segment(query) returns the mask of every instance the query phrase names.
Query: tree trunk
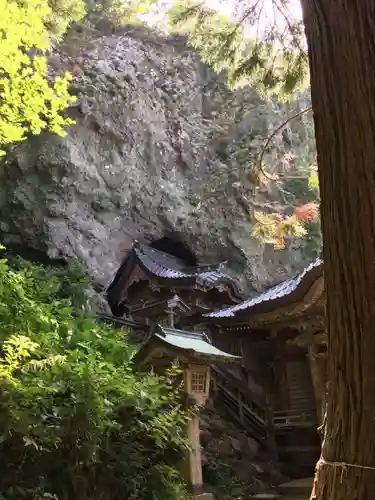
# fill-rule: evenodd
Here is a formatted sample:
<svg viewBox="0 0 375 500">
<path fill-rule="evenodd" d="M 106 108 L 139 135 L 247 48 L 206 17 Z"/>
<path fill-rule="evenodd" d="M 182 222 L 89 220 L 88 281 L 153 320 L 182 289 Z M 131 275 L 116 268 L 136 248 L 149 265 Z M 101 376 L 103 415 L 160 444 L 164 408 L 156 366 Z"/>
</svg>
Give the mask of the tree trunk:
<svg viewBox="0 0 375 500">
<path fill-rule="evenodd" d="M 375 90 L 375 0 L 302 0 L 310 63 L 312 100 L 315 122 L 321 197 L 321 209 L 324 249 L 325 282 L 327 297 L 327 325 L 329 338 L 328 385 L 328 402 L 325 435 L 322 451 L 323 462 L 318 463 L 312 498 L 319 500 L 375 500 Z M 353 464 L 344 468 L 337 463 Z"/>
</svg>

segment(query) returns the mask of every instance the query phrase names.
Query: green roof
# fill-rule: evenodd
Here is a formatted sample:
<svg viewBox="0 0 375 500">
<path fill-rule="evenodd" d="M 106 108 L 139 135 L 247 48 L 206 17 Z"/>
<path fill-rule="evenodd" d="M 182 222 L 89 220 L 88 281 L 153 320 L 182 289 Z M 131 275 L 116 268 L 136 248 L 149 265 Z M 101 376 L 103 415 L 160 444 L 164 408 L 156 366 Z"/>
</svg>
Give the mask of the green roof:
<svg viewBox="0 0 375 500">
<path fill-rule="evenodd" d="M 240 359 L 240 357 L 232 355 L 223 351 L 222 351 L 211 344 L 208 338 L 204 333 L 187 331 L 170 328 L 162 327 L 158 324 L 158 331 L 153 335 L 170 345 L 170 346 L 188 351 L 192 351 L 195 356 L 202 358 L 232 361 L 236 361 Z"/>
</svg>

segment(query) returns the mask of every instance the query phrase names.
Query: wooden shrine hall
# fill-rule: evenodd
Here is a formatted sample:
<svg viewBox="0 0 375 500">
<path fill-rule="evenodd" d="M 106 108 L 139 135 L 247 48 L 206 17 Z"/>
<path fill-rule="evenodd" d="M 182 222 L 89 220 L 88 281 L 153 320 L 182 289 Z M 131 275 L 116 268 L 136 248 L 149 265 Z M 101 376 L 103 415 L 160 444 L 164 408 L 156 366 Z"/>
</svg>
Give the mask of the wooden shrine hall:
<svg viewBox="0 0 375 500">
<path fill-rule="evenodd" d="M 260 396 L 265 395 L 265 403 L 271 411 L 272 428 L 275 434 L 276 447 L 281 463 L 294 465 L 285 472 L 290 476 L 302 476 L 312 472 L 320 453 L 320 439 L 317 430 L 324 405 L 326 378 L 325 369 L 327 345 L 324 323 L 324 291 L 323 262 L 318 259 L 296 276 L 273 287 L 260 295 L 238 304 L 205 315 L 213 344 L 227 352 L 242 356 L 242 367 L 231 373 L 248 386 L 249 390 Z"/>
<path fill-rule="evenodd" d="M 241 302 L 244 298 L 242 293 L 236 281 L 226 272 L 224 264 L 201 266 L 197 264 L 193 265 L 189 259 L 177 255 L 169 254 L 157 248 L 135 242 L 131 251 L 127 256 L 115 277 L 107 292 L 108 302 L 112 311 L 115 316 L 123 316 L 136 321 L 145 322 L 149 325 L 161 324 L 187 328 L 196 323 L 196 319 L 201 317 L 202 313 L 212 310 L 225 304 L 230 305 Z"/>
<path fill-rule="evenodd" d="M 217 349 L 240 358 L 240 363 L 211 365 L 211 399 L 257 441 L 264 451 L 284 464 L 284 472 L 291 477 L 310 476 L 320 453 L 320 437 L 317 430 L 325 404 L 327 340 L 325 330 L 323 261 L 318 259 L 303 270 L 298 275 L 275 286 L 257 296 L 245 300 L 238 284 L 230 275 L 223 264 L 202 266 L 187 255 L 164 248 L 156 248 L 135 242 L 107 291 L 108 301 L 114 317 L 102 317 L 101 321 L 116 321 L 119 327 L 128 325 L 137 339 L 145 331 L 144 338 L 149 338 L 157 328 L 164 327 L 193 332 L 204 331 Z"/>
</svg>

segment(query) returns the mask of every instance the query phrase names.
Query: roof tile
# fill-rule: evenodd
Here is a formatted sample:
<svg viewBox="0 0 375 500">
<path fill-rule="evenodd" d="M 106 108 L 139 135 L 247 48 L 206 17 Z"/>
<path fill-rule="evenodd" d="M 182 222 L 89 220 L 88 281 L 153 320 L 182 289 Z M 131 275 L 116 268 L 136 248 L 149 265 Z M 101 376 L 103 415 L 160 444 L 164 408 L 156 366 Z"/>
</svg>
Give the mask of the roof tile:
<svg viewBox="0 0 375 500">
<path fill-rule="evenodd" d="M 197 356 L 218 359 L 235 361 L 241 359 L 238 357 L 222 351 L 211 344 L 208 338 L 204 333 L 179 330 L 158 326 L 158 331 L 155 335 L 170 345 L 181 349 L 192 350 Z"/>
<path fill-rule="evenodd" d="M 288 295 L 298 288 L 298 287 L 307 275 L 313 270 L 323 266 L 323 259 L 318 258 L 295 277 L 282 282 L 257 296 L 249 299 L 239 304 L 210 313 L 205 314 L 204 317 L 217 318 L 225 318 L 234 317 L 237 312 L 250 309 L 259 304 L 272 301 Z"/>
<path fill-rule="evenodd" d="M 153 274 L 162 278 L 175 279 L 196 278 L 205 284 L 214 285 L 220 282 L 229 282 L 232 286 L 236 286 L 235 280 L 225 273 L 220 271 L 220 266 L 212 266 L 190 267 L 185 265 L 184 262 L 176 257 L 172 256 L 148 246 L 138 245 L 134 250 L 138 258 L 145 267 Z"/>
</svg>

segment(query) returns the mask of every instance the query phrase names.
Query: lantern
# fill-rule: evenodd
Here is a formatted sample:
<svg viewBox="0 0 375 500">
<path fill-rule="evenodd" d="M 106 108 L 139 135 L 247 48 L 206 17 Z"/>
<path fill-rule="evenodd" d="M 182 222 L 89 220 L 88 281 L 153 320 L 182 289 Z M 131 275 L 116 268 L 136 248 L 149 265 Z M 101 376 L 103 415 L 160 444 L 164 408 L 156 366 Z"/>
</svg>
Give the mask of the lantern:
<svg viewBox="0 0 375 500">
<path fill-rule="evenodd" d="M 153 335 L 143 344 L 135 357 L 135 361 L 138 366 L 153 366 L 159 368 L 167 368 L 173 360 L 178 359 L 183 370 L 184 382 L 184 388 L 188 401 L 188 406 L 204 406 L 209 396 L 210 380 L 210 365 L 214 362 L 239 362 L 240 358 L 224 352 L 211 345 L 209 340 L 203 332 L 182 331 L 171 327 L 169 328 L 159 325 Z M 213 500 L 212 494 L 204 492 L 202 473 L 199 416 L 195 415 L 187 422 L 187 436 L 191 444 L 184 469 L 188 483 L 196 499 L 203 500 Z M 177 298 L 169 302 L 169 306 L 174 306 Z"/>
<path fill-rule="evenodd" d="M 188 365 L 184 371 L 185 376 L 184 378 L 185 386 L 185 390 L 188 395 L 194 404 L 200 406 L 204 406 L 209 395 L 210 381 L 210 365 Z"/>
</svg>

